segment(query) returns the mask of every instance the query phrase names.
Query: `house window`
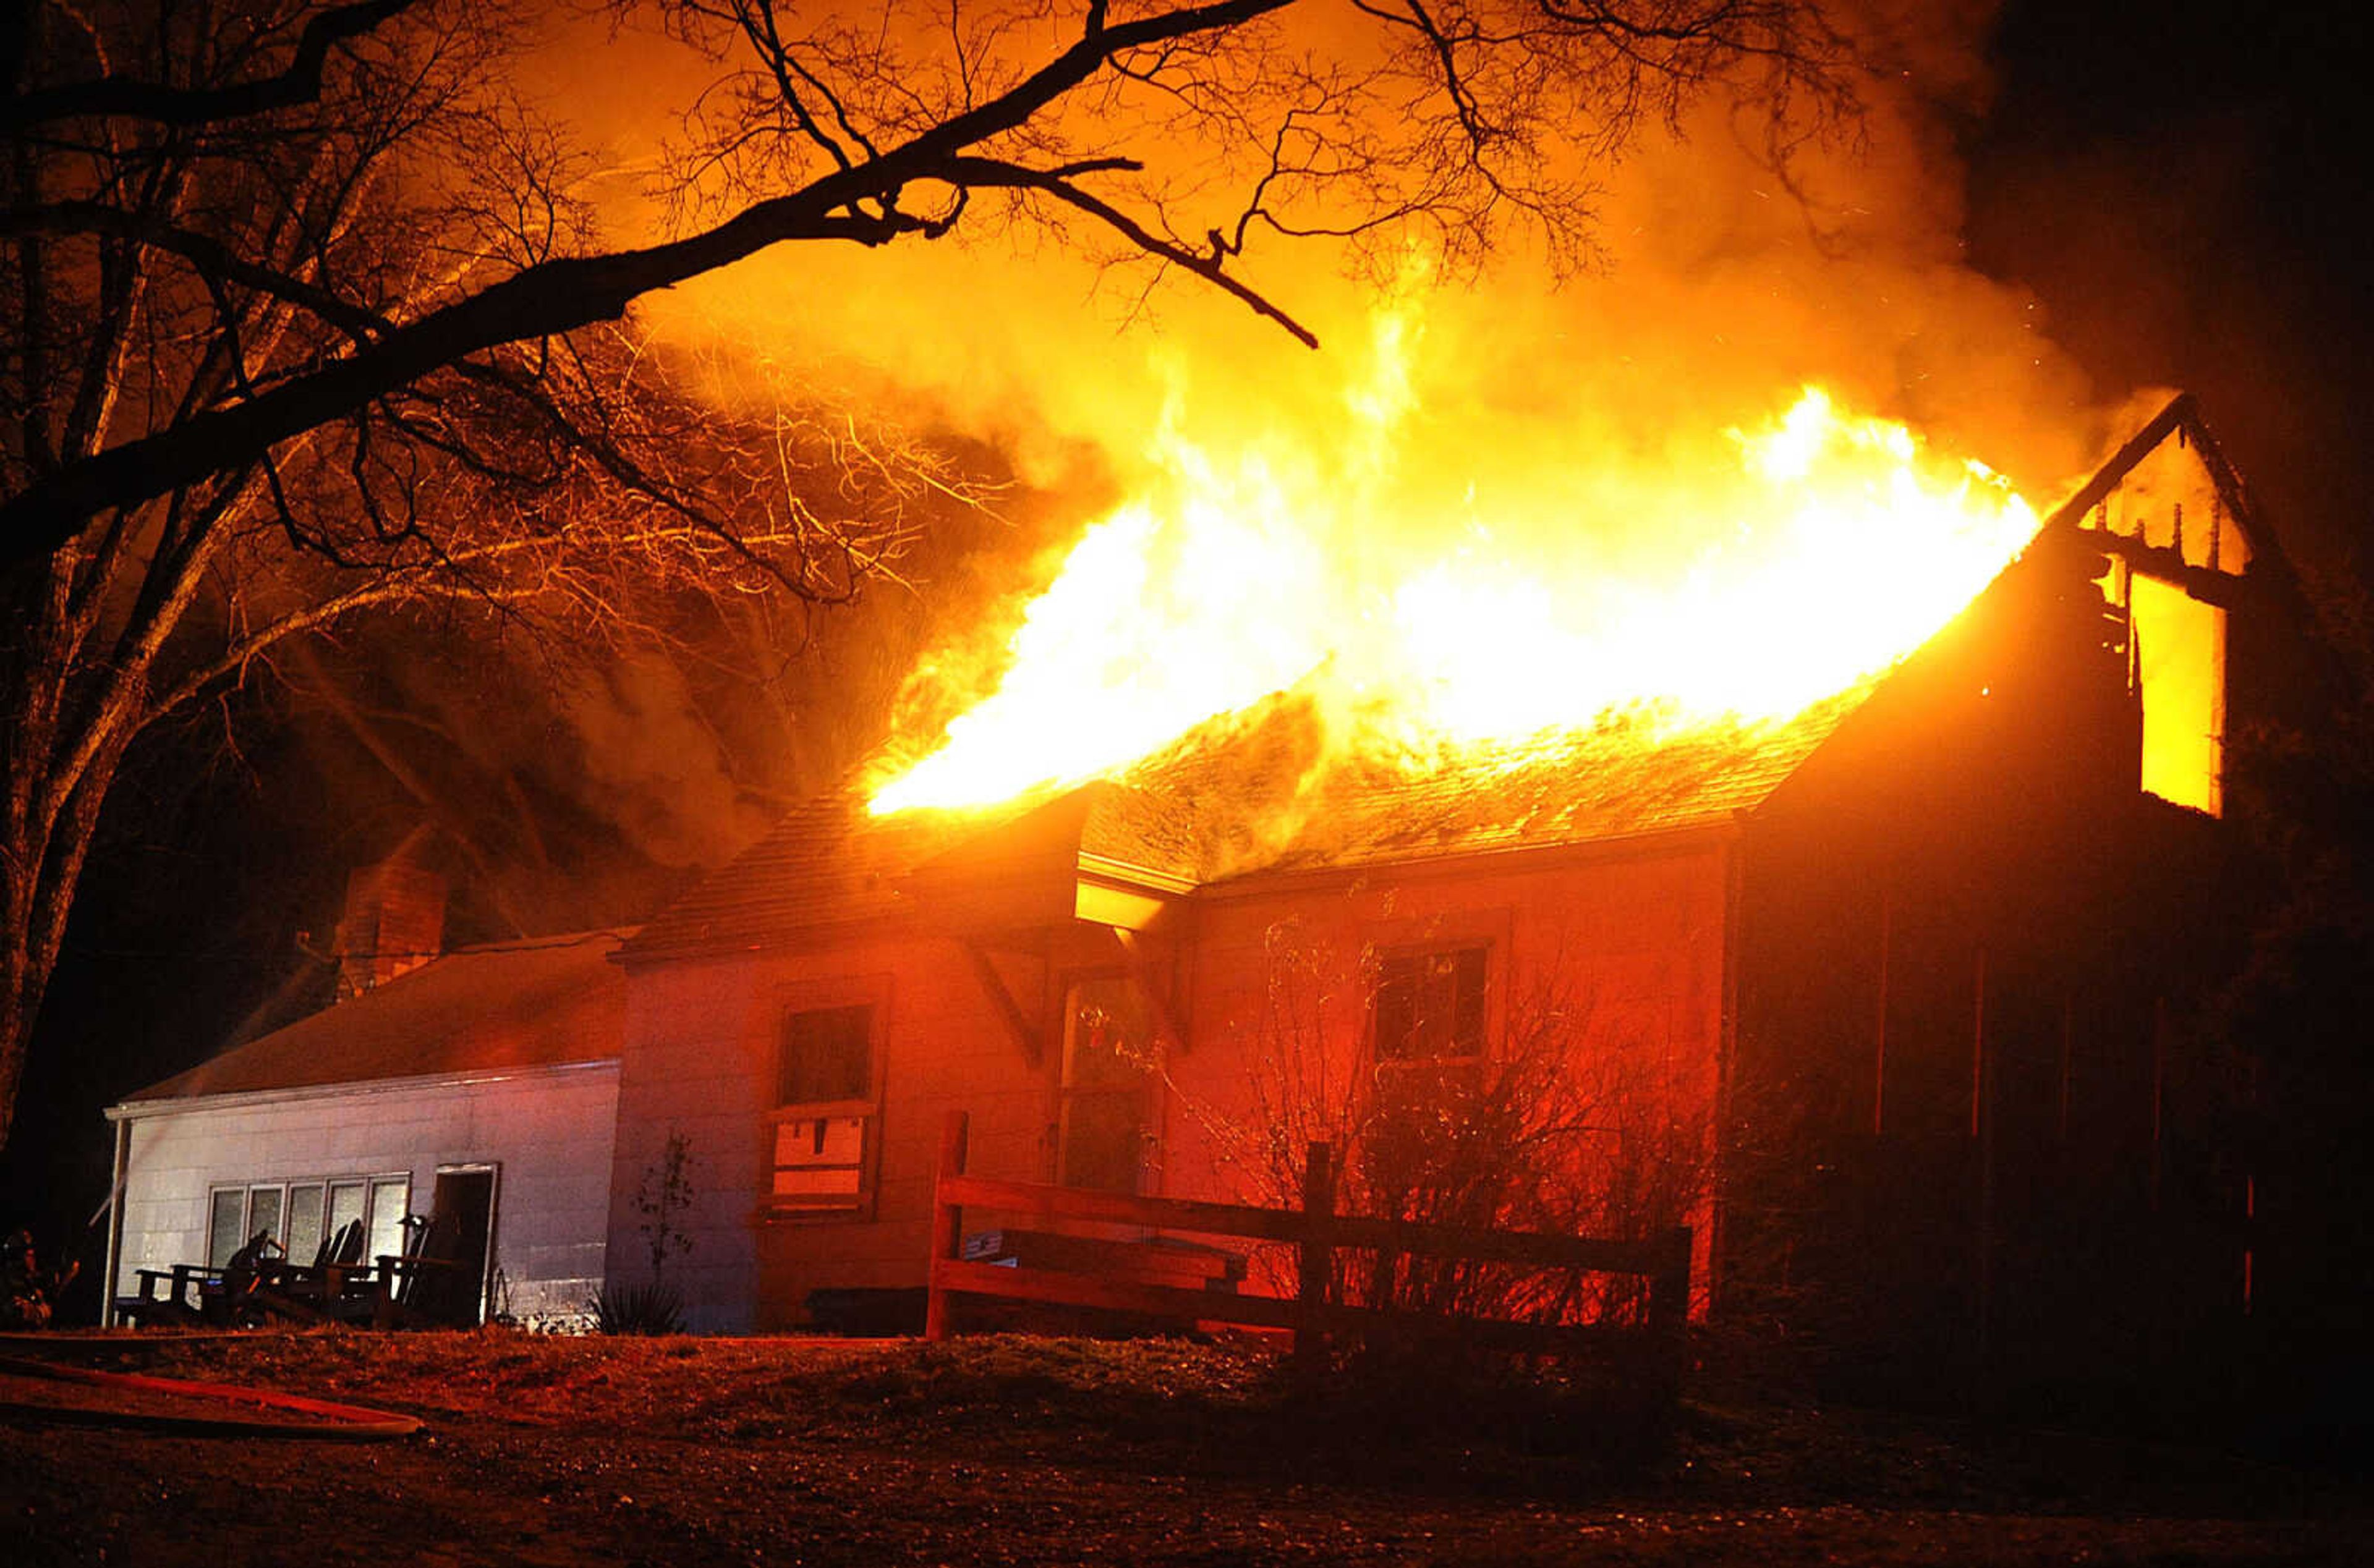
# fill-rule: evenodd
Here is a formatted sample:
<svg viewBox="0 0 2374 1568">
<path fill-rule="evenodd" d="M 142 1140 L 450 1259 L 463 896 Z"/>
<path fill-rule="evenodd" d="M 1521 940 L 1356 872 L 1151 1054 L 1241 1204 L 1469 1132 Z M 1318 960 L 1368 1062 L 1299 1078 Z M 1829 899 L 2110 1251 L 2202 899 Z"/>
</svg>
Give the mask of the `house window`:
<svg viewBox="0 0 2374 1568">
<path fill-rule="evenodd" d="M 1059 1178 L 1064 1186 L 1134 1193 L 1140 1189 L 1152 1119 L 1152 1065 L 1155 1033 L 1152 1012 L 1135 983 L 1125 977 L 1085 977 L 1068 988 L 1059 1122 Z"/>
<path fill-rule="evenodd" d="M 1374 1046 L 1377 1058 L 1383 1062 L 1452 1060 L 1480 1057 L 1484 1053 L 1487 946 L 1477 945 L 1390 952 L 1380 959 L 1374 1002 Z"/>
<path fill-rule="evenodd" d="M 876 1118 L 874 1005 L 861 1004 L 794 1011 L 786 1017 L 779 1046 L 771 1142 L 770 1202 L 778 1212 L 829 1214 L 859 1211 L 866 1196 L 867 1132 Z"/>
<path fill-rule="evenodd" d="M 288 1210 L 283 1238 L 288 1258 L 300 1262 L 311 1262 L 327 1234 L 323 1230 L 324 1183 L 293 1183 L 288 1187 Z"/>
<path fill-rule="evenodd" d="M 2183 589 L 2147 576 L 2133 574 L 2128 605 L 2135 652 L 2135 680 L 2144 719 L 2140 787 L 2150 794 L 2213 816 L 2222 815 L 2223 748 L 2226 724 L 2227 618 L 2225 610 L 2192 598 Z"/>
<path fill-rule="evenodd" d="M 209 1234 L 206 1260 L 209 1268 L 218 1270 L 227 1267 L 231 1257 L 248 1239 L 245 1224 L 247 1188 L 216 1188 L 211 1195 Z"/>
<path fill-rule="evenodd" d="M 383 1256 L 400 1257 L 406 1251 L 404 1223 L 409 1212 L 409 1179 L 405 1176 L 374 1178 L 370 1181 L 367 1228 L 370 1238 L 365 1256 L 372 1260 Z"/>
<path fill-rule="evenodd" d="M 336 1236 L 351 1223 L 363 1220 L 368 1207 L 369 1184 L 361 1180 L 333 1181 L 328 1187 L 326 1224 L 329 1235 Z"/>
<path fill-rule="evenodd" d="M 225 1268 L 234 1253 L 263 1231 L 291 1258 L 309 1262 L 325 1236 L 334 1236 L 349 1220 L 365 1220 L 369 1239 L 366 1257 L 403 1252 L 403 1223 L 408 1211 L 409 1176 L 384 1176 L 335 1179 L 319 1178 L 218 1187 L 210 1190 L 206 1258 L 210 1268 Z"/>
<path fill-rule="evenodd" d="M 276 1246 L 285 1249 L 286 1233 L 282 1221 L 285 1203 L 285 1189 L 277 1186 L 259 1186 L 249 1188 L 249 1213 L 245 1228 L 248 1236 L 253 1237 L 260 1234 L 268 1235 Z"/>
<path fill-rule="evenodd" d="M 872 1006 L 861 1005 L 794 1012 L 787 1019 L 779 1062 L 777 1105 L 793 1106 L 870 1098 Z"/>
</svg>

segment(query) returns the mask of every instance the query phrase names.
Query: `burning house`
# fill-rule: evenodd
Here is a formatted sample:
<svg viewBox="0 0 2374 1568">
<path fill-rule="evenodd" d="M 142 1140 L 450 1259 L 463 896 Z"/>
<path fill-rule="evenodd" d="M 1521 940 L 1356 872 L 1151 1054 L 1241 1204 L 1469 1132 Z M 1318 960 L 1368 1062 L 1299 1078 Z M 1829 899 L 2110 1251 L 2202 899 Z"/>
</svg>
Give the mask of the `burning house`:
<svg viewBox="0 0 2374 1568">
<path fill-rule="evenodd" d="M 410 974 L 353 973 L 353 998 L 118 1106 L 117 1293 L 139 1269 L 221 1257 L 260 1227 L 295 1248 L 352 1213 L 388 1243 L 405 1211 L 469 1211 L 484 1290 L 499 1262 L 524 1313 L 581 1309 L 598 1279 L 635 1283 L 664 1223 L 668 1272 L 699 1330 L 772 1330 L 810 1322 L 813 1302 L 905 1304 L 925 1277 L 934 1166 L 946 1112 L 968 1111 L 976 1173 L 1169 1196 L 1275 1199 L 1305 1136 L 1358 1139 L 1364 1116 L 1465 1092 L 1521 1059 L 1560 1085 L 1559 1134 L 1526 1145 L 1567 1178 L 1554 1223 L 1612 1230 L 1692 1225 L 1701 1307 L 1781 1305 L 1885 1366 L 2020 1358 L 2043 1375 L 2143 1346 L 2172 1357 L 2250 1305 L 2252 1174 L 2236 1123 L 2250 1070 L 2188 1023 L 2241 936 L 2222 797 L 2226 737 L 2286 683 L 2298 613 L 2286 566 L 2192 408 L 2176 400 L 2042 523 L 1991 481 L 1942 506 L 1888 475 L 1862 486 L 1886 528 L 1943 526 L 1957 541 L 1857 583 L 1820 577 L 1799 614 L 1811 674 L 1776 644 L 1763 671 L 1698 663 L 1718 685 L 1704 704 L 1608 701 L 1609 676 L 1522 648 L 1522 680 L 1472 721 L 1381 725 L 1346 660 L 1278 683 L 1309 652 L 1253 649 L 1249 700 L 1208 682 L 1187 707 L 1059 696 L 1078 645 L 1017 646 L 1006 681 L 921 763 L 813 801 L 629 938 L 451 954 Z M 1853 430 L 1804 404 L 1755 458 L 1790 478 Z M 1881 595 L 1899 647 L 1828 649 L 1850 593 Z M 1857 462 L 1902 465 L 1909 447 L 1885 429 L 1852 440 Z M 998 704 L 1051 679 L 1058 711 L 1025 720 Z M 1848 562 L 1895 535 L 1848 533 Z M 394 872 L 357 884 L 402 901 Z"/>
<path fill-rule="evenodd" d="M 2187 1036 L 2183 1020 L 2234 941 L 2221 797 L 2225 737 L 2273 681 L 2294 615 L 2286 568 L 2187 401 L 2178 399 L 2048 520 L 1990 502 L 1935 610 L 1922 581 L 1812 582 L 1797 640 L 1821 643 L 1857 591 L 1912 602 L 1907 640 L 1826 685 L 1771 670 L 1717 671 L 1734 683 L 1772 678 L 1764 708 L 1720 695 L 1707 714 L 1602 701 L 1603 672 L 1535 661 L 1510 691 L 1519 718 L 1455 737 L 1350 743 L 1321 685 L 1345 667 L 1253 703 L 1209 700 L 1184 723 L 1078 700 L 1025 725 L 997 707 L 1040 676 L 1026 624 L 1005 687 L 951 728 L 946 748 L 892 780 L 813 802 L 630 940 L 608 1251 L 617 1275 L 647 1222 L 634 1199 L 673 1138 L 693 1153 L 688 1255 L 671 1269 L 701 1329 L 770 1329 L 805 1322 L 813 1293 L 907 1290 L 923 1279 L 935 1144 L 946 1110 L 971 1113 L 971 1168 L 987 1175 L 1183 1196 L 1238 1197 L 1263 1190 L 1262 1149 L 1367 1095 L 1416 1090 L 1543 1037 L 1596 1096 L 1573 1160 L 1628 1175 L 1596 1185 L 1601 1223 L 1692 1222 L 1715 1301 L 1819 1297 L 1838 1328 L 1915 1357 L 2000 1348 L 2148 1249 L 2165 1327 L 2247 1306 L 2249 1170 L 2215 1132 L 2243 1070 Z M 1085 743 L 1119 750 L 1066 783 L 1049 757 Z M 1571 676 L 1579 691 L 1545 694 L 1581 722 L 1538 724 L 1526 703 Z M 1802 469 L 1786 427 L 1761 461 Z M 1906 496 L 1874 486 L 1892 518 Z"/>
</svg>

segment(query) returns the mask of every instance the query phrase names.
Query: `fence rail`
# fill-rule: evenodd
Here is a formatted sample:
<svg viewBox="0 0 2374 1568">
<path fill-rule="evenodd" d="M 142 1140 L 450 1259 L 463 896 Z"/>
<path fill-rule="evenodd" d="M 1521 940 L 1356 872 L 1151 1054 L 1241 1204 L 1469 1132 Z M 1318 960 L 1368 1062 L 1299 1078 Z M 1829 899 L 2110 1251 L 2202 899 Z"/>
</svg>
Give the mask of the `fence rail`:
<svg viewBox="0 0 2374 1568">
<path fill-rule="evenodd" d="M 1476 1344 L 1525 1352 L 1638 1353 L 1656 1379 L 1678 1389 L 1690 1291 L 1691 1232 L 1685 1226 L 1647 1241 L 1627 1241 L 1389 1220 L 1336 1213 L 1334 1151 L 1324 1142 L 1310 1145 L 1300 1210 L 1287 1210 L 1080 1189 L 976 1176 L 965 1172 L 970 1117 L 956 1110 L 944 1128 L 935 1187 L 926 1339 L 943 1340 L 951 1332 L 949 1297 L 968 1295 L 1135 1313 L 1182 1320 L 1292 1330 L 1298 1358 L 1309 1364 L 1323 1354 L 1327 1338 L 1443 1331 Z M 967 1207 L 1039 1222 L 1106 1223 L 1291 1245 L 1298 1249 L 1297 1289 L 1293 1296 L 1250 1295 L 1151 1283 L 1103 1274 L 966 1260 L 961 1253 Z M 1334 1256 L 1339 1249 L 1450 1258 L 1642 1278 L 1649 1281 L 1645 1322 L 1638 1326 L 1546 1324 L 1348 1305 L 1333 1299 Z"/>
</svg>

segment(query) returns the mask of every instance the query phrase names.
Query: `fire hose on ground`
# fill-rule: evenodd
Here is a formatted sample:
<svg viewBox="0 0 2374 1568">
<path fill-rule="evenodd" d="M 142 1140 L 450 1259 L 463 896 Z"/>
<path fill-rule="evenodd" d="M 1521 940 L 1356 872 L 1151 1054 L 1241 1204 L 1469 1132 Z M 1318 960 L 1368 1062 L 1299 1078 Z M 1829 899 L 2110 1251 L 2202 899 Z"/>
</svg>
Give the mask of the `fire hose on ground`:
<svg viewBox="0 0 2374 1568">
<path fill-rule="evenodd" d="M 0 1356 L 0 1413 L 80 1423 L 112 1425 L 182 1435 L 295 1437 L 335 1441 L 380 1440 L 412 1435 L 424 1424 L 414 1417 L 276 1390 L 69 1366 L 40 1361 Z M 15 1397 L 6 1382 L 25 1377 L 89 1390 L 90 1398 L 55 1402 Z M 155 1403 L 176 1402 L 199 1409 L 142 1409 L 143 1398 Z"/>
</svg>

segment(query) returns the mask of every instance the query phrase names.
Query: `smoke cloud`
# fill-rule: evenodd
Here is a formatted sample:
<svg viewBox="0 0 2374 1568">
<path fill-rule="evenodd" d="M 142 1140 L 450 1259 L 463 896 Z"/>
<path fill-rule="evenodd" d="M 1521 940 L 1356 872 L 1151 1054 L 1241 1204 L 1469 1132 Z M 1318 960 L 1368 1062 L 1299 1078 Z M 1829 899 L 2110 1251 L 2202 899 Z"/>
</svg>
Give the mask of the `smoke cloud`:
<svg viewBox="0 0 2374 1568">
<path fill-rule="evenodd" d="M 1603 170 L 1592 268 L 1557 277 L 1538 238 L 1516 241 L 1474 274 L 1447 275 L 1414 249 L 1381 287 L 1325 242 L 1267 240 L 1244 257 L 1243 275 L 1320 333 L 1316 353 L 1196 280 L 1100 263 L 1041 228 L 981 224 L 934 243 L 779 249 L 646 303 L 662 340 L 698 353 L 757 355 L 985 444 L 1046 503 L 1039 550 L 1005 546 L 1005 572 L 921 584 L 923 595 L 959 593 L 969 626 L 926 659 L 899 728 L 923 740 L 993 676 L 1022 602 L 1044 587 L 1065 549 L 1117 499 L 1176 488 L 1181 452 L 1257 462 L 1290 494 L 1353 496 L 1308 543 L 1319 559 L 1381 577 L 1460 549 L 1533 553 L 1597 575 L 1657 571 L 1720 542 L 1729 519 L 1675 512 L 1664 480 L 1734 462 L 1733 430 L 1770 421 L 1813 381 L 1855 410 L 1905 421 L 1941 449 L 1983 459 L 2045 508 L 2112 437 L 2121 398 L 2103 396 L 2051 339 L 2036 298 L 1964 260 L 1964 178 L 1952 133 L 1988 104 L 1983 53 L 1992 5 L 1870 2 L 1841 18 L 1863 52 L 1861 121 L 1773 168 L 1752 116 L 1715 95 Z M 576 99 L 605 157 L 613 231 L 653 222 L 656 211 L 631 193 L 669 134 L 662 104 L 690 102 L 709 64 L 638 38 L 634 91 Z M 649 717 L 628 731 L 605 723 L 596 750 L 613 758 Z"/>
</svg>

